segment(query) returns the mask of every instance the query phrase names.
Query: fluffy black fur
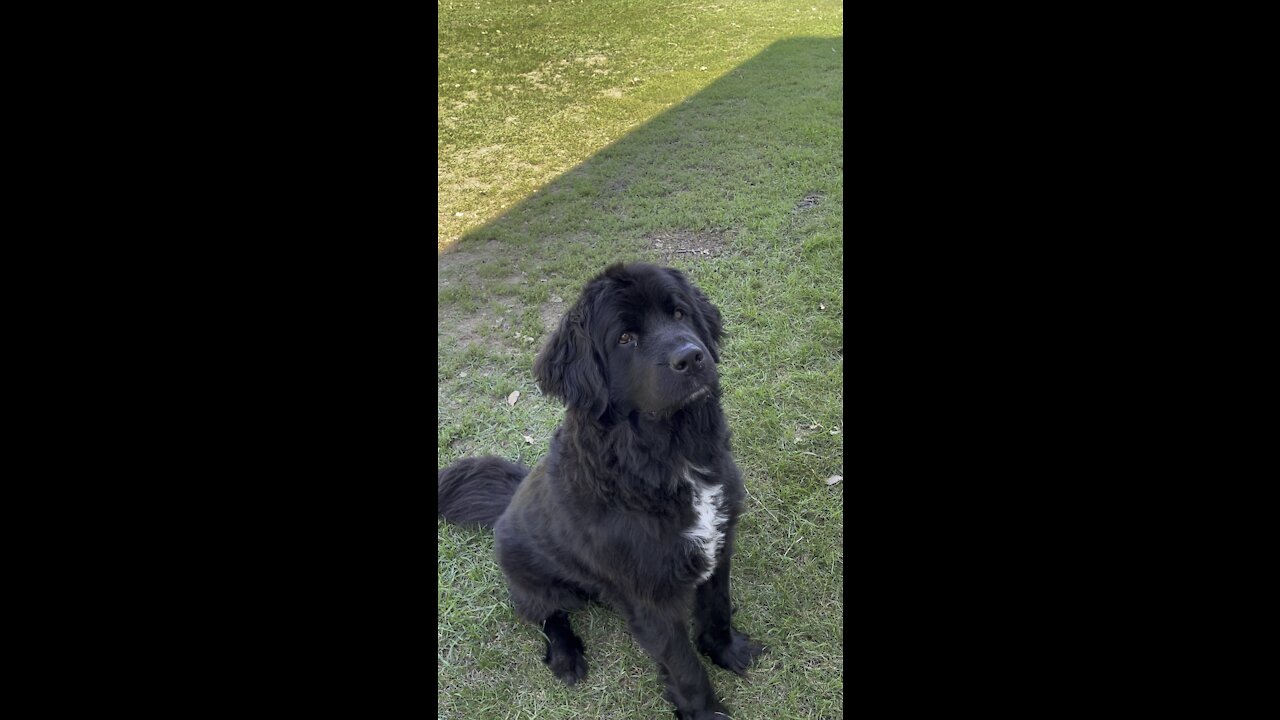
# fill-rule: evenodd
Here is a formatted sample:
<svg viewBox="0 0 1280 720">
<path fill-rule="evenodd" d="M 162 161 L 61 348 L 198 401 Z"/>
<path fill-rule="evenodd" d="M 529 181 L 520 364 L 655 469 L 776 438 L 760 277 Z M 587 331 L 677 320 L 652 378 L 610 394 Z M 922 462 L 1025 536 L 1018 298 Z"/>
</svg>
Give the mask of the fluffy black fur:
<svg viewBox="0 0 1280 720">
<path fill-rule="evenodd" d="M 548 640 L 544 660 L 557 677 L 572 686 L 588 672 L 581 639 L 571 629 L 568 612 L 595 598 L 622 612 L 634 637 L 655 661 L 678 718 L 706 720 L 725 714 L 689 637 L 689 618 L 694 619 L 697 648 L 721 666 L 741 675 L 764 648 L 732 627 L 729 591 L 730 561 L 745 490 L 730 453 L 730 435 L 721 408 L 717 364 L 723 324 L 719 310 L 677 270 L 644 264 L 612 265 L 588 284 L 535 361 L 534 373 L 542 390 L 566 403 L 566 417 L 552 437 L 549 454 L 531 471 L 495 457 L 467 458 L 438 471 L 439 514 L 449 521 L 495 526 L 497 555 L 519 617 L 542 626 Z M 687 533 L 699 523 L 694 500 L 712 498 L 714 538 L 723 537 L 723 544 L 692 539 Z"/>
</svg>

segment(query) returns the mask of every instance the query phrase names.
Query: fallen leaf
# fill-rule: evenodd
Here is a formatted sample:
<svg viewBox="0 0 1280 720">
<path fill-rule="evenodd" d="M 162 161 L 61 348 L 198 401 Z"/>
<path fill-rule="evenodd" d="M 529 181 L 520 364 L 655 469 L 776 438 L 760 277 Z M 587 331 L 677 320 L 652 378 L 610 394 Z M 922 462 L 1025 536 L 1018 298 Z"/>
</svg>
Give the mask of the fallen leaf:
<svg viewBox="0 0 1280 720">
<path fill-rule="evenodd" d="M 513 391 L 507 398 L 507 402 L 509 406 L 514 406 L 518 400 L 520 396 L 520 391 Z"/>
<path fill-rule="evenodd" d="M 528 444 L 534 444 L 534 438 L 528 435 L 524 435 L 523 438 L 526 442 Z"/>
<path fill-rule="evenodd" d="M 838 475 L 833 475 L 827 479 L 826 482 L 829 486 L 838 483 L 842 480 L 842 476 Z"/>
</svg>

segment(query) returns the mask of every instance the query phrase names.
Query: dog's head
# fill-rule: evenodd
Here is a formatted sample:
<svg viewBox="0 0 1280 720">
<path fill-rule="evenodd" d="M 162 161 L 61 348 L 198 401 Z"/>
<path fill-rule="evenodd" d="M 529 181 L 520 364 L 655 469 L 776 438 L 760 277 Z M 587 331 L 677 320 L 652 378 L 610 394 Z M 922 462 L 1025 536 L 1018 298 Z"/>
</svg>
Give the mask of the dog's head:
<svg viewBox="0 0 1280 720">
<path fill-rule="evenodd" d="M 572 308 L 567 312 L 534 363 L 534 374 L 543 392 L 561 399 L 568 408 L 582 410 L 602 419 L 612 411 L 623 418 L 633 412 L 666 417 L 718 393 L 718 376 L 715 366 L 723 333 L 721 312 L 678 270 L 639 263 L 613 265 L 588 283 Z"/>
</svg>

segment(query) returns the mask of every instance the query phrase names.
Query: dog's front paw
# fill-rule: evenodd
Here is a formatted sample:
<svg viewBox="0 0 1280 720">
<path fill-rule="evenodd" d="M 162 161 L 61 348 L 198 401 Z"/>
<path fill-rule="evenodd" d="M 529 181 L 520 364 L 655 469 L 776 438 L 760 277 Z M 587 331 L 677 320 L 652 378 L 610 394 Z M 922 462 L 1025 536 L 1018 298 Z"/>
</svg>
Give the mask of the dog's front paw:
<svg viewBox="0 0 1280 720">
<path fill-rule="evenodd" d="M 699 640 L 700 650 L 705 654 L 716 664 L 741 676 L 745 676 L 745 671 L 752 663 L 755 658 L 765 651 L 766 647 L 754 641 L 747 635 L 730 629 L 730 642 L 716 645 Z"/>
<path fill-rule="evenodd" d="M 586 677 L 588 669 L 583 650 L 583 645 L 578 638 L 573 637 L 571 642 L 565 643 L 548 644 L 546 655 L 544 661 L 555 676 L 571 687 Z"/>
</svg>

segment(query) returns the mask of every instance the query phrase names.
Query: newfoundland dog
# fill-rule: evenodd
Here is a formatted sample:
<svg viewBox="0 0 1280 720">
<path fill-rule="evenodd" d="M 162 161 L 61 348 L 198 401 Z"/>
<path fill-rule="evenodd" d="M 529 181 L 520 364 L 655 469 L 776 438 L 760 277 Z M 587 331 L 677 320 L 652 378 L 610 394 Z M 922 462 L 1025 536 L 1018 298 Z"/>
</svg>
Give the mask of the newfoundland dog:
<svg viewBox="0 0 1280 720">
<path fill-rule="evenodd" d="M 549 454 L 532 470 L 492 456 L 463 459 L 438 472 L 439 515 L 449 521 L 495 528 L 497 556 L 519 617 L 542 626 L 547 639 L 544 661 L 558 678 L 571 686 L 587 674 L 583 643 L 571 628 L 568 612 L 595 598 L 622 613 L 635 639 L 655 662 L 678 718 L 699 719 L 724 718 L 726 713 L 689 638 L 689 618 L 693 618 L 697 648 L 715 663 L 741 675 L 764 648 L 731 626 L 730 563 L 745 490 L 731 455 L 716 366 L 723 326 L 719 310 L 677 270 L 636 263 L 613 265 L 588 283 L 536 359 L 533 372 L 543 392 L 564 401 L 567 413 L 551 439 Z"/>
</svg>

